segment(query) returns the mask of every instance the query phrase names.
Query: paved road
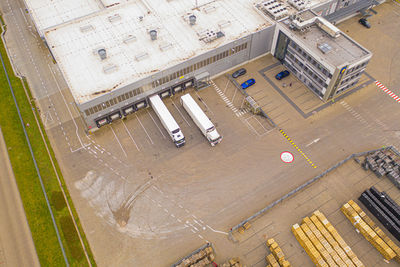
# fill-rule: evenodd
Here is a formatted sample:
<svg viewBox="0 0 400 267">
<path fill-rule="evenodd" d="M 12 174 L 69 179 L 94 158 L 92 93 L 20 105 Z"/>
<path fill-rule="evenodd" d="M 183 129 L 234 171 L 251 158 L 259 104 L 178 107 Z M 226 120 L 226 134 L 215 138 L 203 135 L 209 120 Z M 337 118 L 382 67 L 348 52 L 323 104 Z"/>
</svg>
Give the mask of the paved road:
<svg viewBox="0 0 400 267">
<path fill-rule="evenodd" d="M 1 130 L 0 131 L 0 214 L 0 266 L 40 266 L 30 231 L 24 211 L 22 203 L 9 160 L 6 147 Z"/>
</svg>

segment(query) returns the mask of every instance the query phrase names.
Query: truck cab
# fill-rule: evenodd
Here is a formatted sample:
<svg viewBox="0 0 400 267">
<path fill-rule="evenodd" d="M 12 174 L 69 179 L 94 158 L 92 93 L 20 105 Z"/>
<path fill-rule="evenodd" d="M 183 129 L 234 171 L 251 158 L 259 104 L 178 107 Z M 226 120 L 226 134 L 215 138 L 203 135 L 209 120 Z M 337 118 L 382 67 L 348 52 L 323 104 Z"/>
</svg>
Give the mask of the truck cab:
<svg viewBox="0 0 400 267">
<path fill-rule="evenodd" d="M 185 138 L 183 134 L 179 128 L 176 129 L 172 131 L 172 135 L 174 142 L 177 147 L 180 147 L 184 145 L 185 143 Z"/>
<path fill-rule="evenodd" d="M 214 146 L 222 141 L 222 137 L 218 132 L 215 127 L 214 127 L 207 129 L 207 133 L 206 136 L 208 140 L 212 147 L 213 146 Z"/>
</svg>

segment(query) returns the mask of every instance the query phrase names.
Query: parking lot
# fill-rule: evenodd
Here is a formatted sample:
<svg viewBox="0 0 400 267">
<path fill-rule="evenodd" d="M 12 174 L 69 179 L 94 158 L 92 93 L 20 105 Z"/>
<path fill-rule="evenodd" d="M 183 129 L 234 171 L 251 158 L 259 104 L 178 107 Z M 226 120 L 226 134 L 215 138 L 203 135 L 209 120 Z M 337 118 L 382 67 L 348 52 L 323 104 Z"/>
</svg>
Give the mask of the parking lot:
<svg viewBox="0 0 400 267">
<path fill-rule="evenodd" d="M 223 137 L 222 143 L 212 148 L 179 103 L 179 94 L 163 101 L 180 126 L 186 138 L 186 146 L 176 149 L 151 107 L 130 115 L 124 120 L 115 121 L 91 135 L 86 135 L 85 128 L 65 82 L 42 44 L 38 46 L 36 38 L 27 30 L 27 45 L 13 35 L 16 23 L 9 25 L 10 50 L 24 63 L 24 52 L 29 51 L 38 68 L 25 64 L 19 67 L 25 72 L 37 102 L 48 134 L 97 263 L 101 266 L 167 266 L 209 241 L 214 244 L 218 263 L 234 256 L 241 256 L 247 266 L 262 266 L 267 250 L 264 244 L 264 234 L 275 238 L 295 266 L 311 266 L 310 262 L 290 232 L 289 225 L 298 222 L 316 208 L 321 209 L 345 238 L 349 234 L 349 242 L 360 257 L 365 250 L 364 261 L 368 262 L 371 249 L 351 228 L 345 218 L 337 212 L 337 207 L 377 181 L 383 190 L 389 189 L 389 184 L 357 169 L 354 162 L 342 167 L 334 177 L 326 177 L 327 183 L 319 183 L 303 192 L 298 199 L 301 205 L 291 200 L 274 209 L 264 218 L 260 219 L 237 245 L 227 238 L 228 229 L 350 154 L 391 144 L 400 145 L 400 136 L 397 125 L 399 113 L 398 104 L 371 83 L 343 99 L 325 106 L 296 79 L 291 76 L 277 82 L 273 76 L 284 68 L 270 54 L 238 68 L 245 67 L 248 73 L 236 80 L 240 83 L 251 78 L 256 79 L 256 84 L 246 90 L 279 127 L 273 128 L 265 118 L 251 113 L 244 103 L 244 96 L 224 74 L 213 79 L 210 87 L 199 91 L 187 90 L 211 119 Z M 397 6 L 387 3 L 378 8 L 380 15 L 370 18 L 374 26 L 370 29 L 360 29 L 355 17 L 339 27 L 375 53 L 366 71 L 399 94 L 399 60 L 387 57 L 387 51 L 398 51 L 400 36 L 394 28 L 384 26 L 399 19 L 392 11 Z M 314 169 L 279 130 L 283 129 L 291 139 L 319 168 Z M 295 155 L 293 163 L 288 164 L 281 162 L 280 155 L 285 150 Z M 370 78 L 363 76 L 361 83 L 370 82 Z M 354 184 L 354 191 L 348 188 Z"/>
</svg>

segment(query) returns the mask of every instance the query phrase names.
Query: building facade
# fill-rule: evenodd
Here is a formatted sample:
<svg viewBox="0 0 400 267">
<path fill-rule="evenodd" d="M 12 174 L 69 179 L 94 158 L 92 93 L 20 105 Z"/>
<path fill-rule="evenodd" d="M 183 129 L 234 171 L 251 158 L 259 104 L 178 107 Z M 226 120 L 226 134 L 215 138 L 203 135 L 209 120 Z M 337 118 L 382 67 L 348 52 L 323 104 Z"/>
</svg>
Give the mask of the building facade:
<svg viewBox="0 0 400 267">
<path fill-rule="evenodd" d="M 368 63 L 372 56 L 372 53 L 354 41 L 334 26 L 324 19 L 315 15 L 310 10 L 297 15 L 292 19 L 288 19 L 282 22 L 277 25 L 272 50 L 273 55 L 277 58 L 301 81 L 314 93 L 322 100 L 327 101 L 348 90 L 357 84 Z"/>
<path fill-rule="evenodd" d="M 200 88 L 212 77 L 218 74 L 226 71 L 238 65 L 254 59 L 271 51 L 272 42 L 275 31 L 275 25 L 272 26 L 233 42 L 203 54 L 173 67 L 157 73 L 139 81 L 81 104 L 77 104 L 82 113 L 84 119 L 88 126 L 88 130 L 96 129 L 102 126 L 148 105 L 148 97 L 154 94 L 158 93 L 162 98 L 170 96 L 187 88 L 193 86 Z"/>
</svg>

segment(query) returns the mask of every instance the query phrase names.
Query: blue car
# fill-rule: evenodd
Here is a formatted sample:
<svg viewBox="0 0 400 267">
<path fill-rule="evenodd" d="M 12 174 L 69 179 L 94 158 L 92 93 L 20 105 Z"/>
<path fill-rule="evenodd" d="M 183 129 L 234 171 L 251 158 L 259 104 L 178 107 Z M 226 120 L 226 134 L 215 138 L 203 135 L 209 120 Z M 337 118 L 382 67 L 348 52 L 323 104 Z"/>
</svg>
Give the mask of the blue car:
<svg viewBox="0 0 400 267">
<path fill-rule="evenodd" d="M 286 71 L 283 71 L 277 74 L 275 77 L 277 80 L 280 80 L 288 76 L 289 76 L 290 72 L 288 70 L 284 70 Z"/>
<path fill-rule="evenodd" d="M 253 79 L 250 79 L 245 82 L 241 84 L 241 88 L 244 89 L 246 89 L 251 86 L 255 84 L 255 79 L 251 78 Z"/>
</svg>

